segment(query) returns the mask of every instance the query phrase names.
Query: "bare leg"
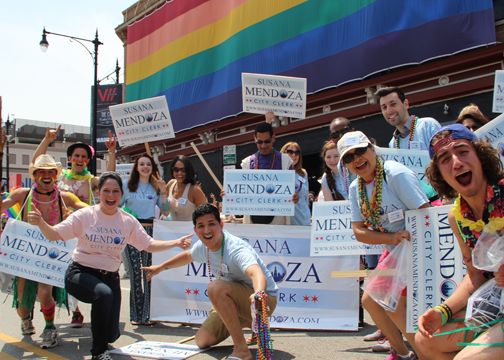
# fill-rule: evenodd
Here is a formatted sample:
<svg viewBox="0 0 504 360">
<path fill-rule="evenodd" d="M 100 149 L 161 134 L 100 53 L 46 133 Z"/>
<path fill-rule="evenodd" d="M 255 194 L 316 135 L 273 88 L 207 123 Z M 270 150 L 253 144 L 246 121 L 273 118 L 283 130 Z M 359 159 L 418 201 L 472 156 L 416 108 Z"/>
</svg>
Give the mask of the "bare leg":
<svg viewBox="0 0 504 360">
<path fill-rule="evenodd" d="M 23 297 L 25 285 L 26 282 L 24 278 L 19 278 L 18 276 L 17 281 L 17 293 L 18 303 L 21 304 Z M 20 318 L 24 318 L 30 314 L 33 308 L 33 304 L 31 304 L 30 308 L 21 308 L 21 306 L 17 306 L 17 312 L 20 317 Z"/>
<path fill-rule="evenodd" d="M 389 341 L 391 346 L 396 352 L 399 355 L 407 355 L 409 351 L 404 342 L 401 333 L 386 311 L 377 303 L 366 293 L 363 294 L 362 301 L 363 307 L 368 311 L 376 325 L 385 335 Z"/>
<path fill-rule="evenodd" d="M 468 346 L 461 350 L 455 358 L 455 360 L 501 360 L 504 356 L 504 351 L 502 346 Z M 474 342 L 475 343 L 484 344 L 503 343 L 504 341 L 503 323 L 497 323 L 488 331 L 479 336 Z"/>
</svg>

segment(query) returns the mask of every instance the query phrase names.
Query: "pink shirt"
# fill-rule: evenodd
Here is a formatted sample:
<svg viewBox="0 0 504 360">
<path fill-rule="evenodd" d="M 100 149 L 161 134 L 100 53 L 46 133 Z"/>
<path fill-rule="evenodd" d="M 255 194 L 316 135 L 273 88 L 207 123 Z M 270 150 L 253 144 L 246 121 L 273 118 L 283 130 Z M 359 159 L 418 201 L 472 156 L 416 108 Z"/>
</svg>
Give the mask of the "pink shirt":
<svg viewBox="0 0 504 360">
<path fill-rule="evenodd" d="M 80 210 L 73 213 L 64 221 L 56 225 L 55 228 L 64 241 L 75 238 L 78 238 L 77 244 L 72 255 L 72 260 L 82 265 L 87 267 L 109 271 L 118 271 L 121 261 L 120 256 L 127 243 L 140 250 L 145 250 L 154 241 L 145 231 L 139 222 L 131 215 L 119 209 L 115 215 L 107 215 L 102 212 L 99 205 L 94 205 Z"/>
</svg>

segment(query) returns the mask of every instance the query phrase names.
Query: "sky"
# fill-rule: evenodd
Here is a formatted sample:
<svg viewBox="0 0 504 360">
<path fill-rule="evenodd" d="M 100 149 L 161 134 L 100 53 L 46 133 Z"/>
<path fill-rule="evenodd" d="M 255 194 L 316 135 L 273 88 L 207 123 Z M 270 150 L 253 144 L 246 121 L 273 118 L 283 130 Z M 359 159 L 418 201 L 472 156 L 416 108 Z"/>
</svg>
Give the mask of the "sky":
<svg viewBox="0 0 504 360">
<path fill-rule="evenodd" d="M 86 39 L 93 40 L 97 28 L 100 42 L 105 43 L 98 48 L 98 81 L 114 71 L 117 57 L 120 67 L 124 69 L 124 48 L 114 29 L 123 22 L 122 11 L 135 4 L 135 0 L 102 0 L 70 1 L 66 0 L 26 1 L 0 0 L 0 36 L 2 47 L 0 53 L 0 95 L 2 99 L 2 121 L 6 121 L 8 116 L 17 118 L 86 126 L 90 126 L 91 102 L 91 89 L 94 78 L 94 69 L 92 57 L 81 45 L 66 38 L 48 34 L 49 49 L 43 54 L 39 45 L 44 25 L 47 31 Z M 111 79 L 102 81 L 101 85 L 115 83 L 115 74 Z M 92 53 L 94 44 L 84 43 Z M 119 82 L 123 82 L 122 69 Z"/>
</svg>

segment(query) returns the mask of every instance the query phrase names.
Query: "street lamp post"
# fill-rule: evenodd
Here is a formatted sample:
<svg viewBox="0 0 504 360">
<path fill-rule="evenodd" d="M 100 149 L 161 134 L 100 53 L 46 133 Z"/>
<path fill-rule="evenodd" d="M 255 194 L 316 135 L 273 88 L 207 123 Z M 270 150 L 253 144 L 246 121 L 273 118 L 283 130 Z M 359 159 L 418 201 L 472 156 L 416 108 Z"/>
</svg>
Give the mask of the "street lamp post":
<svg viewBox="0 0 504 360">
<path fill-rule="evenodd" d="M 5 145 L 6 147 L 6 186 L 7 184 L 6 192 L 9 192 L 10 188 L 10 176 L 9 172 L 10 166 L 9 162 L 10 160 L 9 152 L 10 132 L 10 128 L 12 124 L 8 114 L 8 116 L 7 120 L 5 124 L 6 129 L 7 141 Z"/>
<path fill-rule="evenodd" d="M 49 44 L 46 37 L 47 34 L 70 38 L 72 41 L 76 41 L 84 47 L 92 57 L 94 64 L 94 73 L 92 111 L 92 115 L 90 123 L 91 133 L 91 145 L 96 151 L 97 147 L 97 109 L 98 87 L 97 71 L 98 67 L 98 46 L 104 44 L 98 40 L 98 31 L 96 31 L 95 38 L 94 40 L 90 40 L 46 31 L 44 26 L 42 35 L 42 39 L 40 42 L 40 47 L 43 53 L 47 51 Z M 90 159 L 91 171 L 92 174 L 96 175 L 96 156 L 94 156 Z M 94 54 L 84 45 L 81 41 L 89 42 L 94 44 Z"/>
</svg>

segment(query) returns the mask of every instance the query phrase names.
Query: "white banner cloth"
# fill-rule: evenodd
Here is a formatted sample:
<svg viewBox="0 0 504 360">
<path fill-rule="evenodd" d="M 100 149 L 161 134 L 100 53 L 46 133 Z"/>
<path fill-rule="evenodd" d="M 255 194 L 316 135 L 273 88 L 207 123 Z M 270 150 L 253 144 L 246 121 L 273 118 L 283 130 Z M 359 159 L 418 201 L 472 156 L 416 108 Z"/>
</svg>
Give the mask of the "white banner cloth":
<svg viewBox="0 0 504 360">
<path fill-rule="evenodd" d="M 378 254 L 383 254 L 383 245 L 372 245 L 363 243 L 356 240 L 352 226 L 350 201 L 333 201 L 329 202 L 317 202 L 313 203 L 310 256 L 328 256 Z"/>
<path fill-rule="evenodd" d="M 295 170 L 239 170 L 227 169 L 224 172 L 224 190 L 226 194 L 223 199 L 223 206 L 222 213 L 227 214 L 255 215 L 294 216 L 295 205 L 292 201 L 292 197 L 295 192 Z"/>
<path fill-rule="evenodd" d="M 279 288 L 277 307 L 270 319 L 271 328 L 331 330 L 351 330 L 355 332 L 358 328 L 359 284 L 356 278 L 331 279 L 331 271 L 359 270 L 359 256 L 318 257 L 314 259 L 309 257 L 310 237 L 310 228 L 301 226 L 284 226 L 233 224 L 226 224 L 224 229 L 250 243 L 260 256 L 272 274 Z M 201 324 L 207 317 L 211 308 L 211 304 L 206 294 L 206 289 L 209 282 L 207 264 L 193 262 L 180 268 L 163 271 L 152 279 L 151 310 L 151 320 L 197 324 Z M 154 223 L 154 239 L 174 239 L 193 232 L 192 222 L 156 221 Z M 153 264 L 159 264 L 181 252 L 177 249 L 153 254 Z M 195 236 L 192 241 L 200 241 Z"/>
<path fill-rule="evenodd" d="M 300 78 L 270 75 L 246 73 L 242 73 L 242 91 L 243 111 L 249 113 L 264 114 L 270 110 L 277 116 L 300 118 L 305 118 L 306 106 L 306 98 L 307 78 Z"/>
<path fill-rule="evenodd" d="M 64 288 L 64 276 L 77 240 L 73 239 L 65 242 L 60 240 L 56 241 L 50 241 L 45 238 L 38 227 L 27 223 L 9 218 L 1 237 L 0 258 L 0 270 L 8 274 L 54 286 Z"/>
<path fill-rule="evenodd" d="M 407 297 L 407 333 L 414 333 L 417 326 L 418 318 L 428 310 L 443 302 L 453 293 L 464 277 L 466 270 L 457 240 L 448 222 L 448 212 L 452 205 L 435 207 L 405 212 L 406 222 L 406 229 L 410 232 L 412 244 L 412 272 L 408 274 Z"/>
</svg>

